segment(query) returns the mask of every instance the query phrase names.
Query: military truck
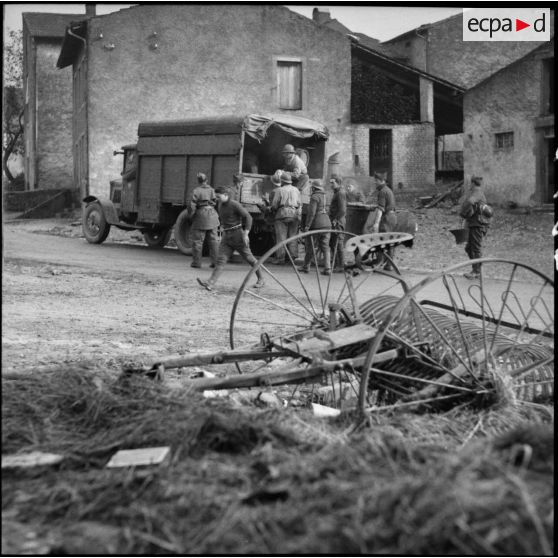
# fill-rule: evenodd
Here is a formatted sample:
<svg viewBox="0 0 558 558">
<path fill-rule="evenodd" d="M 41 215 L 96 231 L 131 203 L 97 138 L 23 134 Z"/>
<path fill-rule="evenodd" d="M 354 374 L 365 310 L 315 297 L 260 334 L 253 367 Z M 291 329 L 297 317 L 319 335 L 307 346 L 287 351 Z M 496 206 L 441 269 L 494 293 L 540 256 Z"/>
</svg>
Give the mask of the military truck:
<svg viewBox="0 0 558 558">
<path fill-rule="evenodd" d="M 261 207 L 262 198 L 274 189 L 269 177 L 283 165 L 281 150 L 286 143 L 292 144 L 306 163 L 310 179 L 323 179 L 325 169 L 325 144 L 329 136 L 327 128 L 317 122 L 299 116 L 263 114 L 251 114 L 244 117 L 223 117 L 193 120 L 146 122 L 138 124 L 138 143 L 123 146 L 115 155 L 124 155 L 121 178 L 110 181 L 110 194 L 108 199 L 90 195 L 84 198 L 83 230 L 86 241 L 100 245 L 107 237 L 112 225 L 125 230 L 141 230 L 148 247 L 162 247 L 166 245 L 173 231 L 177 247 L 184 254 L 191 255 L 190 224 L 188 206 L 197 183 L 196 174 L 205 172 L 212 187 L 232 185 L 233 174 L 242 172 L 246 180 L 237 198 L 254 218 L 250 240 L 253 253 L 261 255 L 274 244 L 272 223 Z M 303 202 L 308 200 L 309 191 L 302 191 Z"/>
</svg>

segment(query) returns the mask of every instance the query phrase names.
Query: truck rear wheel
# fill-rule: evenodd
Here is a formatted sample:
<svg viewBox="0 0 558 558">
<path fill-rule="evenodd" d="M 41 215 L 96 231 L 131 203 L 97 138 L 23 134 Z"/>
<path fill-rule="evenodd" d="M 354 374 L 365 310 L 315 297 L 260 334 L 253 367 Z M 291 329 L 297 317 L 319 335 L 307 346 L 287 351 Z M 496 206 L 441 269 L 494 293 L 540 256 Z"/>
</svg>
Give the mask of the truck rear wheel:
<svg viewBox="0 0 558 558">
<path fill-rule="evenodd" d="M 191 219 L 190 218 L 187 210 L 183 210 L 179 215 L 174 226 L 174 236 L 176 244 L 180 252 L 186 255 L 192 255 L 192 244 L 190 234 Z"/>
<path fill-rule="evenodd" d="M 107 223 L 103 210 L 100 204 L 95 202 L 86 206 L 83 213 L 82 224 L 82 229 L 85 237 L 88 242 L 94 244 L 101 244 L 107 237 L 110 231 L 110 224 Z"/>
<path fill-rule="evenodd" d="M 156 229 L 143 231 L 143 236 L 146 243 L 149 247 L 156 248 L 161 248 L 165 246 L 170 239 L 172 229 L 168 228 L 162 228 Z"/>
</svg>

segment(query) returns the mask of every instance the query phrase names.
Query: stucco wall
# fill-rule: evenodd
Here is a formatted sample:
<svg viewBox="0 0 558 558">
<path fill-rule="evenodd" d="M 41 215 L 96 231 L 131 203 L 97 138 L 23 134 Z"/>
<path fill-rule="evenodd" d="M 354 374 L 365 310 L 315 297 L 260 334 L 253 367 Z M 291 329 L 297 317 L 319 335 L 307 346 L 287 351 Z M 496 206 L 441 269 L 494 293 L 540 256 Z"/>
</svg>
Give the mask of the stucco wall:
<svg viewBox="0 0 558 558">
<path fill-rule="evenodd" d="M 37 64 L 37 86 L 38 90 L 37 105 L 37 144 L 36 149 L 38 176 L 36 180 L 38 189 L 64 188 L 73 188 L 72 131 L 72 72 L 70 67 L 62 70 L 56 68 L 56 64 L 60 50 L 61 40 L 46 41 L 42 40 L 38 43 L 36 52 Z"/>
<path fill-rule="evenodd" d="M 344 35 L 320 27 L 311 21 L 282 7 L 269 5 L 227 5 L 158 4 L 139 6 L 90 20 L 88 34 L 89 64 L 89 192 L 95 195 L 108 195 L 109 181 L 121 171 L 121 162 L 112 156 L 113 149 L 136 140 L 138 122 L 147 120 L 183 119 L 217 115 L 240 115 L 252 112 L 278 112 L 275 67 L 275 57 L 301 57 L 303 64 L 303 110 L 289 112 L 315 119 L 328 126 L 331 134 L 325 157 L 339 150 L 343 171 L 352 169 L 350 122 L 350 42 Z M 158 48 L 150 48 L 156 41 Z"/>
<path fill-rule="evenodd" d="M 540 113 L 541 94 L 540 89 L 541 71 L 540 60 L 529 57 L 524 60 L 507 68 L 477 87 L 464 94 L 464 181 L 468 184 L 472 175 L 483 175 L 487 195 L 493 203 L 513 201 L 521 205 L 527 204 L 536 191 L 536 161 L 534 120 Z M 514 132 L 514 147 L 506 149 L 496 149 L 494 133 Z"/>
<path fill-rule="evenodd" d="M 421 123 L 419 124 L 384 126 L 360 125 L 354 127 L 354 145 L 355 153 L 358 157 L 363 174 L 368 174 L 370 149 L 369 140 L 369 129 L 392 129 L 392 183 L 394 190 L 420 190 L 426 188 L 434 187 L 435 181 L 435 132 L 433 123 Z M 399 189 L 399 182 L 404 186 Z"/>
</svg>

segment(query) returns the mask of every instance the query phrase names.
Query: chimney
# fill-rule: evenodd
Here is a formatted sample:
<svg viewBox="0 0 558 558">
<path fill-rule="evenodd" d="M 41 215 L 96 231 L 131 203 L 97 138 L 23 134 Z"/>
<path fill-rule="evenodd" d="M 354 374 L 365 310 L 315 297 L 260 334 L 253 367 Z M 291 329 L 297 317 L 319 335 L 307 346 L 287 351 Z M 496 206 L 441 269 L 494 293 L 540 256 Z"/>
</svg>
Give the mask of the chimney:
<svg viewBox="0 0 558 558">
<path fill-rule="evenodd" d="M 326 9 L 321 10 L 317 8 L 314 8 L 312 13 L 312 17 L 313 21 L 321 25 L 331 20 L 329 9 L 325 8 Z"/>
<path fill-rule="evenodd" d="M 94 3 L 86 3 L 86 16 L 88 17 L 92 17 L 96 16 L 96 4 Z"/>
</svg>

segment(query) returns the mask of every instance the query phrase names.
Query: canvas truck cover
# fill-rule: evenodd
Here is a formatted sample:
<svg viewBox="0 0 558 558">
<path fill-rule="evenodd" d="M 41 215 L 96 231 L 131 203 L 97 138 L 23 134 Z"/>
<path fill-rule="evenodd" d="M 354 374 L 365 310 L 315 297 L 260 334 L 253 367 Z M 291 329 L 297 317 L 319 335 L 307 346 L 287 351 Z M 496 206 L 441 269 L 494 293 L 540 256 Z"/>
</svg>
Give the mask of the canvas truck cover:
<svg viewBox="0 0 558 558">
<path fill-rule="evenodd" d="M 245 117 L 242 127 L 245 132 L 259 142 L 265 138 L 270 127 L 275 125 L 288 134 L 294 137 L 305 138 L 312 138 L 326 140 L 329 138 L 329 133 L 326 127 L 318 122 L 302 117 L 282 114 L 278 115 L 268 114 L 252 114 Z"/>
<path fill-rule="evenodd" d="M 259 142 L 265 138 L 270 127 L 277 126 L 292 137 L 305 138 L 313 138 L 319 140 L 326 140 L 330 137 L 326 127 L 318 122 L 303 117 L 280 114 L 269 114 L 250 114 L 244 118 L 234 117 L 221 117 L 185 120 L 163 121 L 157 121 L 140 123 L 138 129 L 138 137 L 178 136 L 187 135 L 225 134 L 238 133 L 243 129 L 246 133 Z"/>
</svg>

